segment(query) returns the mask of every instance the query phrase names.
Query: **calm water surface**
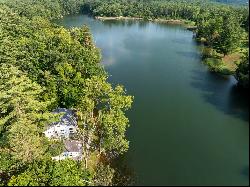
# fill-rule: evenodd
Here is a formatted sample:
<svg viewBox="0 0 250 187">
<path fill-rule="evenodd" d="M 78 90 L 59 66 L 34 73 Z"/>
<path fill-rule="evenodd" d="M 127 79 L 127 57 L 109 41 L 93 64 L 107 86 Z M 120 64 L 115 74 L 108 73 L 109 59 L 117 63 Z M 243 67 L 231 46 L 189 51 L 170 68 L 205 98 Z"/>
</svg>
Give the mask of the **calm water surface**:
<svg viewBox="0 0 250 187">
<path fill-rule="evenodd" d="M 236 80 L 232 77 L 221 77 L 208 72 L 206 68 L 201 62 L 199 49 L 192 37 L 193 33 L 180 26 L 159 24 L 140 21 L 100 21 L 84 16 L 79 16 L 68 16 L 58 22 L 65 27 L 79 27 L 85 24 L 91 28 L 96 44 L 102 50 L 103 64 L 110 75 L 109 81 L 114 84 L 123 84 L 126 88 L 128 93 L 135 96 L 133 107 L 128 113 L 131 124 L 127 135 L 130 142 L 130 148 L 126 156 L 128 164 L 135 172 L 137 176 L 137 185 L 249 185 L 249 130 L 248 99 L 235 88 Z"/>
</svg>

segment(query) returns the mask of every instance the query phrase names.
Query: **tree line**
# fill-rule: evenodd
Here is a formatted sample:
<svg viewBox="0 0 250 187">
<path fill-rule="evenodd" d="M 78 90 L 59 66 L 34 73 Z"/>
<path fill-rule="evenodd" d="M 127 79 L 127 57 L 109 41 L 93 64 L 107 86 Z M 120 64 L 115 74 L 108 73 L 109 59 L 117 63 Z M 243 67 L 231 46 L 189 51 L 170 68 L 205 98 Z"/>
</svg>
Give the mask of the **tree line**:
<svg viewBox="0 0 250 187">
<path fill-rule="evenodd" d="M 209 64 L 212 70 L 228 74 L 234 74 L 240 85 L 249 86 L 248 79 L 243 79 L 248 81 L 243 83 L 241 78 L 231 70 L 227 70 L 224 66 L 221 59 L 227 55 L 229 55 L 239 50 L 243 50 L 240 54 L 244 60 L 248 54 L 243 51 L 248 51 L 249 45 L 248 41 L 249 35 L 248 36 L 249 28 L 249 10 L 247 6 L 234 6 L 198 0 L 194 1 L 183 0 L 175 1 L 171 0 L 167 1 L 161 0 L 113 0 L 109 1 L 105 0 L 102 1 L 98 0 L 87 0 L 82 6 L 81 12 L 82 11 L 93 16 L 108 17 L 117 17 L 121 16 L 128 17 L 139 17 L 147 20 L 162 19 L 173 19 L 184 20 L 195 23 L 196 27 L 194 31 L 196 39 L 201 42 L 206 46 L 203 51 L 203 58 L 213 58 L 219 62 L 217 64 L 213 62 Z M 250 74 L 245 74 L 248 70 L 241 71 L 242 67 L 248 67 L 249 62 L 241 59 L 237 66 L 239 67 L 236 72 L 241 72 L 246 78 Z M 246 63 L 246 65 L 238 65 L 242 63 Z"/>
<path fill-rule="evenodd" d="M 178 19 L 196 23 L 196 29 L 194 30 L 195 36 L 197 41 L 202 42 L 205 46 L 202 51 L 202 54 L 204 61 L 208 66 L 210 70 L 223 74 L 234 75 L 237 80 L 239 85 L 245 88 L 249 87 L 248 79 L 241 79 L 236 71 L 247 77 L 250 75 L 244 73 L 249 72 L 245 69 L 241 72 L 242 68 L 238 67 L 249 67 L 249 62 L 244 60 L 247 58 L 249 45 L 249 8 L 246 6 L 235 6 L 210 2 L 212 1 L 200 0 L 180 0 L 176 1 L 172 0 L 94 0 L 59 0 L 57 1 L 51 1 L 47 2 L 44 8 L 38 10 L 36 6 L 28 7 L 30 11 L 25 11 L 23 7 L 12 1 L 10 1 L 9 6 L 13 7 L 23 15 L 29 16 L 30 12 L 45 16 L 49 18 L 57 18 L 67 14 L 77 14 L 81 13 L 88 14 L 92 16 L 111 17 L 117 17 L 121 16 L 128 17 L 139 17 L 147 20 L 162 19 Z M 227 55 L 231 55 L 233 53 L 238 53 L 241 58 L 236 63 L 236 69 L 227 68 L 222 59 Z M 50 13 L 42 10 L 51 10 Z M 42 0 L 39 4 L 45 4 Z M 244 62 L 246 65 L 239 65 Z M 248 82 L 241 82 L 244 80 Z"/>
<path fill-rule="evenodd" d="M 0 4 L 0 135 L 0 185 L 18 185 L 22 186 L 33 185 L 45 186 L 58 185 L 66 186 L 99 185 L 112 185 L 118 172 L 110 161 L 128 150 L 129 143 L 125 136 L 126 129 L 129 125 L 129 121 L 124 112 L 131 107 L 133 97 L 128 95 L 122 85 L 114 86 L 107 82 L 108 75 L 100 64 L 101 57 L 99 49 L 94 45 L 89 27 L 66 29 L 53 23 L 53 20 L 74 12 L 80 12 L 81 1 L 65 0 L 2 0 Z M 63 143 L 59 140 L 49 141 L 43 133 L 47 126 L 53 122 L 58 121 L 60 116 L 50 112 L 59 107 L 73 109 L 77 113 L 79 130 L 76 136 L 77 140 L 80 140 L 84 148 L 83 152 L 84 157 L 83 161 L 65 160 L 57 162 L 50 158 L 59 154 L 63 151 Z"/>
<path fill-rule="evenodd" d="M 99 49 L 94 45 L 89 27 L 84 26 L 80 28 L 65 29 L 53 23 L 54 20 L 68 14 L 88 13 L 94 16 L 119 16 L 140 17 L 146 19 L 162 18 L 167 19 L 183 19 L 193 21 L 197 24 L 196 37 L 201 40 L 208 46 L 220 53 L 228 54 L 240 45 L 240 41 L 244 40 L 242 33 L 248 32 L 249 13 L 247 7 L 237 7 L 208 3 L 203 1 L 143 0 L 115 0 L 109 1 L 87 0 L 0 0 L 0 7 L 0 156 L 0 185 L 104 185 L 110 185 L 117 181 L 116 176 L 120 176 L 115 167 L 108 161 L 127 151 L 129 147 L 129 143 L 125 137 L 126 130 L 129 125 L 129 121 L 124 112 L 131 107 L 133 97 L 128 95 L 122 85 L 114 86 L 107 82 L 108 75 L 100 64 L 101 57 Z M 84 160 L 80 162 L 72 160 L 66 160 L 58 162 L 51 160 L 51 157 L 60 154 L 63 148 L 62 141 L 49 141 L 44 137 L 43 132 L 47 125 L 58 120 L 60 116 L 50 113 L 57 107 L 73 108 L 77 113 L 79 126 L 78 139 L 81 139 L 84 149 Z M 235 75 L 242 87 L 249 87 L 249 56 L 247 52 L 239 64 Z M 87 147 L 85 140 L 89 143 Z"/>
</svg>

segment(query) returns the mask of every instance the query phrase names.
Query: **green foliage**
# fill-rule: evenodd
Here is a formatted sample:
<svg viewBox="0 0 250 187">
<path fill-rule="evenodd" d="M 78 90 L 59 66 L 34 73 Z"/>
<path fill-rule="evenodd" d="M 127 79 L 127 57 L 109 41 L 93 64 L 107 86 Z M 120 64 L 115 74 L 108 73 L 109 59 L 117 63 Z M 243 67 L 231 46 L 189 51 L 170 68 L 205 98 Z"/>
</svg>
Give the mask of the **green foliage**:
<svg viewBox="0 0 250 187">
<path fill-rule="evenodd" d="M 238 83 L 241 87 L 246 88 L 248 89 L 249 87 L 249 53 L 246 53 L 242 59 L 240 63 L 237 68 L 235 76 L 238 81 Z"/>
<path fill-rule="evenodd" d="M 203 48 L 202 46 L 202 58 L 204 59 L 213 57 L 213 49 L 209 47 L 204 46 Z"/>
<path fill-rule="evenodd" d="M 84 5 L 84 11 L 89 13 L 95 16 L 120 16 L 139 17 L 147 19 L 154 18 L 160 18 L 182 19 L 187 19 L 194 20 L 199 11 L 199 5 L 196 1 L 191 2 L 183 1 L 144 1 L 126 0 L 120 1 L 116 0 L 108 1 L 107 0 L 101 1 L 95 0 L 97 1 L 86 1 Z"/>
<path fill-rule="evenodd" d="M 0 185 L 61 185 L 65 186 L 72 185 L 80 186 L 85 185 L 109 185 L 113 184 L 114 170 L 109 166 L 100 164 L 94 173 L 90 174 L 87 162 L 91 153 L 97 151 L 110 159 L 127 151 L 130 143 L 126 140 L 125 133 L 130 122 L 125 115 L 125 111 L 131 107 L 133 97 L 127 95 L 125 89 L 119 85 L 114 87 L 107 82 L 107 74 L 99 64 L 101 57 L 100 52 L 94 45 L 89 27 L 66 29 L 52 23 L 51 20 L 59 18 L 64 15 L 84 12 L 96 16 L 127 16 L 148 19 L 162 18 L 167 19 L 183 19 L 197 23 L 196 37 L 204 39 L 209 48 L 215 48 L 218 52 L 226 54 L 237 48 L 243 28 L 248 31 L 247 23 L 249 19 L 248 9 L 244 7 L 235 7 L 206 3 L 199 1 L 177 1 L 171 0 L 167 1 L 103 0 L 1 0 L 0 5 L 0 132 Z M 43 134 L 44 128 L 50 123 L 58 119 L 58 115 L 52 115 L 50 111 L 57 107 L 63 107 L 76 109 L 79 122 L 79 137 L 84 149 L 83 152 L 84 162 L 77 162 L 73 160 L 68 160 L 57 162 L 49 159 L 63 151 L 63 145 L 59 142 L 48 141 Z M 247 85 L 249 73 L 246 69 L 249 65 L 248 58 L 239 65 L 236 76 L 241 85 Z M 219 61 L 207 61 L 209 67 L 214 71 L 218 72 L 229 73 Z"/>
<path fill-rule="evenodd" d="M 230 53 L 234 50 L 240 45 L 241 33 L 243 32 L 240 27 L 240 24 L 235 15 L 230 14 L 226 16 L 225 15 L 223 23 L 221 27 L 222 28 L 220 32 L 218 32 L 218 36 L 216 40 L 216 41 L 212 42 L 214 43 L 214 47 L 216 51 L 225 55 Z"/>
<path fill-rule="evenodd" d="M 44 126 L 50 122 L 54 115 L 46 111 L 48 106 L 51 103 L 48 101 L 44 102 L 39 100 L 39 95 L 44 91 L 37 83 L 33 82 L 24 74 L 14 66 L 4 64 L 0 66 L 0 87 L 1 91 L 0 96 L 0 108 L 1 112 L 0 117 L 0 129 L 1 134 L 6 134 L 8 143 L 5 146 L 11 150 L 11 154 L 15 159 L 20 160 L 24 162 L 32 162 L 33 160 L 41 158 L 44 155 L 45 151 L 43 147 L 43 137 L 39 136 Z"/>
<path fill-rule="evenodd" d="M 11 63 L 19 67 L 23 71 L 28 73 L 29 78 L 38 83 L 46 88 L 46 91 L 43 96 L 45 100 L 54 99 L 53 107 L 59 106 L 71 107 L 79 100 L 78 95 L 81 89 L 78 85 L 82 80 L 93 75 L 101 75 L 105 73 L 98 63 L 100 60 L 100 54 L 98 49 L 93 44 L 91 35 L 87 27 L 76 29 L 68 30 L 54 26 L 44 18 L 36 17 L 31 20 L 28 20 L 11 13 L 11 9 L 7 9 L 2 12 L 2 17 L 9 15 L 9 19 L 6 18 L 6 23 L 1 21 L 3 32 L 3 36 L 4 38 L 0 48 L 1 58 L 1 63 Z M 19 25 L 13 28 L 19 28 L 16 31 L 10 28 L 13 24 L 17 25 L 16 21 Z M 5 45 L 9 46 L 6 49 Z"/>
<path fill-rule="evenodd" d="M 84 0 L 58 0 L 61 6 L 63 11 L 62 13 L 63 15 L 70 14 L 77 14 L 81 12 L 82 10 L 82 6 L 84 2 Z"/>
<path fill-rule="evenodd" d="M 15 172 L 17 170 L 17 166 L 18 164 L 11 156 L 8 151 L 4 149 L 0 149 L 0 181 L 0 186 L 5 186 L 7 182 Z"/>
<path fill-rule="evenodd" d="M 161 0 L 150 0 L 146 1 L 128 0 L 101 0 L 103 1 L 97 0 L 87 0 L 82 5 L 84 12 L 88 13 L 95 16 L 108 16 L 106 17 L 115 16 L 127 16 L 131 17 L 152 18 L 181 19 L 196 21 L 199 16 L 204 13 L 222 15 L 226 12 L 236 12 L 240 15 L 246 15 L 247 15 L 248 11 L 247 7 L 237 7 L 211 3 L 209 1 L 189 0 L 191 1 L 185 0 L 167 0 L 169 1 Z M 244 20 L 248 17 L 244 16 Z"/>
<path fill-rule="evenodd" d="M 62 10 L 63 12 L 61 5 L 59 1 L 47 0 L 38 0 L 40 1 L 32 0 L 7 0 L 3 2 L 5 3 L 4 4 L 11 8 L 21 16 L 24 16 L 28 18 L 31 18 L 35 16 L 39 16 L 44 17 L 49 19 L 53 19 L 58 18 L 62 16 Z"/>
<path fill-rule="evenodd" d="M 112 152 L 117 154 L 124 153 L 128 148 L 128 143 L 125 138 L 125 134 L 128 124 L 128 120 L 125 116 L 124 112 L 131 107 L 132 101 L 132 97 L 126 95 L 124 90 L 122 86 L 118 86 L 113 89 L 111 85 L 107 82 L 105 77 L 94 77 L 90 79 L 86 79 L 84 83 L 84 87 L 81 98 L 77 106 L 77 110 L 79 114 L 82 125 L 83 132 L 88 134 L 88 139 L 93 139 L 94 137 L 98 137 L 96 141 L 92 140 L 88 140 L 94 143 L 99 145 L 99 151 L 109 153 L 107 152 Z M 83 124 L 89 124 L 86 126 Z"/>
<path fill-rule="evenodd" d="M 234 73 L 223 63 L 221 59 L 213 58 L 207 58 L 207 60 L 206 58 L 204 62 L 208 67 L 208 69 L 212 72 L 221 73 L 219 74 L 226 75 L 230 75 Z"/>
<path fill-rule="evenodd" d="M 68 160 L 56 162 L 49 159 L 63 152 L 63 144 L 59 141 L 50 141 L 44 137 L 43 132 L 48 124 L 57 120 L 59 116 L 51 113 L 52 110 L 58 107 L 74 108 L 78 109 L 78 114 L 84 116 L 85 123 L 81 135 L 88 139 L 88 143 L 81 141 L 85 148 L 84 159 L 87 160 L 90 152 L 95 151 L 97 146 L 105 154 L 112 152 L 122 153 L 128 149 L 128 143 L 125 137 L 125 132 L 129 122 L 124 113 L 131 106 L 132 97 L 127 95 L 121 86 L 113 87 L 108 83 L 106 78 L 107 74 L 99 63 L 101 59 L 100 51 L 94 45 L 91 33 L 88 27 L 65 29 L 54 24 L 50 21 L 67 14 L 78 13 L 82 11 L 84 1 L 72 0 L 44 0 L 40 1 L 34 0 L 13 0 L 0 2 L 0 112 L 0 147 L 1 151 L 0 185 L 62 185 L 66 186 L 71 185 L 81 186 L 92 184 L 92 178 L 85 163 Z"/>
<path fill-rule="evenodd" d="M 64 150 L 64 146 L 65 148 L 63 141 L 61 140 L 51 140 L 44 143 L 47 143 L 47 150 L 46 150 L 50 156 L 54 157 L 60 155 Z"/>
<path fill-rule="evenodd" d="M 209 47 L 213 47 L 213 44 L 218 40 L 219 34 L 223 30 L 222 26 L 223 20 L 222 18 L 216 15 L 212 14 L 201 14 L 198 19 L 196 25 L 197 23 L 197 37 L 200 38 L 205 38 L 206 43 Z"/>
<path fill-rule="evenodd" d="M 175 1 L 171 0 L 167 1 L 156 0 L 152 1 L 145 1 L 125 0 L 121 1 L 115 0 L 109 1 L 105 0 L 103 1 L 95 0 L 93 1 L 86 1 L 83 6 L 84 11 L 94 16 L 113 17 L 125 16 L 132 17 L 137 17 L 147 19 L 174 19 L 185 20 L 185 22 L 195 22 L 197 27 L 195 33 L 198 40 L 202 41 L 211 48 L 214 48 L 217 52 L 225 55 L 231 53 L 240 46 L 241 40 L 244 40 L 245 31 L 249 30 L 248 24 L 249 22 L 249 8 L 245 6 L 236 7 L 238 6 L 231 6 L 220 4 L 212 3 L 208 1 L 187 1 L 181 0 Z"/>
<path fill-rule="evenodd" d="M 115 171 L 108 165 L 106 165 L 99 163 L 101 164 L 98 164 L 94 178 L 94 185 L 97 186 L 109 186 L 113 184 L 113 179 Z"/>
<path fill-rule="evenodd" d="M 29 166 L 25 171 L 16 176 L 13 176 L 10 180 L 8 184 L 10 186 L 86 186 L 89 182 L 91 179 L 91 175 L 86 170 L 82 169 L 81 164 L 76 163 L 74 160 L 67 159 L 62 161 L 58 162 L 50 160 L 44 160 L 35 162 L 30 165 Z"/>
</svg>

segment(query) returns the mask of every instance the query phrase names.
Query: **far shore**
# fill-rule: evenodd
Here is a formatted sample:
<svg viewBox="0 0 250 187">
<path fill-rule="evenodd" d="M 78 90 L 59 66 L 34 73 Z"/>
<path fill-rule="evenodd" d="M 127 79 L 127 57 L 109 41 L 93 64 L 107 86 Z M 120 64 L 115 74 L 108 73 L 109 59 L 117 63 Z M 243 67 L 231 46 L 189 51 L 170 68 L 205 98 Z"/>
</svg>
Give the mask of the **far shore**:
<svg viewBox="0 0 250 187">
<path fill-rule="evenodd" d="M 174 19 L 149 19 L 146 21 L 159 22 L 169 24 L 183 25 L 188 28 L 190 29 L 194 29 L 197 27 L 192 25 L 186 24 L 188 23 L 184 20 Z M 116 17 L 106 17 L 96 16 L 95 19 L 102 20 L 102 21 L 109 20 L 143 20 L 143 18 L 137 17 L 126 17 L 122 16 Z"/>
<path fill-rule="evenodd" d="M 119 17 L 106 17 L 96 16 L 95 19 L 102 20 L 143 20 L 143 18 L 135 17 L 125 17 L 121 16 Z"/>
</svg>

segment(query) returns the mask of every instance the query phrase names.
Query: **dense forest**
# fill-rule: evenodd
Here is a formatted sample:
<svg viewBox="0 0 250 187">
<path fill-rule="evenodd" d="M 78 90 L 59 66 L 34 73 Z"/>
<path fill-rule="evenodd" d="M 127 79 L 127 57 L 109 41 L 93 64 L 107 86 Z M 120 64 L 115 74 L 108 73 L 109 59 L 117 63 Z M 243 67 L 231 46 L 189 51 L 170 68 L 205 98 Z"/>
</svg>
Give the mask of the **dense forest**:
<svg viewBox="0 0 250 187">
<path fill-rule="evenodd" d="M 197 1 L 159 1 L 114 0 L 110 1 L 92 0 L 0 0 L 0 134 L 0 185 L 49 185 L 72 185 L 76 186 L 89 185 L 112 185 L 123 184 L 124 177 L 111 161 L 126 152 L 130 145 L 124 134 L 130 122 L 124 113 L 132 106 L 133 97 L 128 95 L 122 85 L 114 86 L 107 82 L 108 75 L 100 64 L 101 58 L 100 52 L 93 42 L 91 33 L 88 27 L 66 29 L 55 24 L 53 20 L 68 14 L 86 13 L 95 16 L 118 17 L 139 17 L 147 20 L 160 19 L 180 19 L 196 25 L 194 32 L 196 39 L 204 44 L 203 55 L 204 59 L 212 71 L 235 75 L 240 87 L 249 88 L 249 56 L 248 51 L 249 11 L 247 7 L 236 7 Z M 51 159 L 51 157 L 59 154 L 63 149 L 61 140 L 49 141 L 43 134 L 44 129 L 51 123 L 59 120 L 59 116 L 50 112 L 59 107 L 70 108 L 77 112 L 79 130 L 76 138 L 82 142 L 84 158 L 81 162 L 68 159 L 58 162 Z M 226 68 L 223 58 L 236 53 L 239 57 L 236 69 L 232 70 Z"/>
<path fill-rule="evenodd" d="M 110 164 L 109 160 L 117 157 L 128 149 L 128 142 L 125 138 L 125 132 L 129 122 L 124 113 L 131 106 L 132 96 L 127 96 L 122 85 L 113 86 L 107 82 L 108 75 L 99 63 L 101 58 L 100 53 L 93 43 L 91 34 L 88 28 L 84 26 L 81 28 L 65 29 L 54 24 L 51 20 L 75 11 L 80 6 L 72 1 L 22 0 L 1 1 L 0 9 L 0 107 L 0 185 L 30 185 L 34 186 L 57 185 L 106 185 L 113 184 L 113 178 L 119 174 Z M 68 159 L 57 162 L 50 157 L 60 154 L 63 148 L 60 140 L 50 141 L 44 136 L 43 132 L 47 125 L 58 120 L 59 116 L 50 112 L 57 107 L 71 108 L 77 113 L 79 129 L 77 135 L 77 139 L 82 141 L 84 156 L 83 161 L 76 161 Z"/>
</svg>

